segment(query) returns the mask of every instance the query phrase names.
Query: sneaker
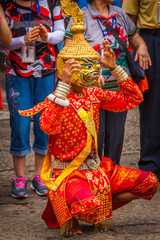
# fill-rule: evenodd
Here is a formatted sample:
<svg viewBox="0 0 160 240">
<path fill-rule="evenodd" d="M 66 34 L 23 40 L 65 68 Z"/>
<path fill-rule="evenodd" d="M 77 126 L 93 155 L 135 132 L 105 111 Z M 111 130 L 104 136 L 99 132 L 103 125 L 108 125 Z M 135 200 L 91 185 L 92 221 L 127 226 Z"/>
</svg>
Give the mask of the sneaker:
<svg viewBox="0 0 160 240">
<path fill-rule="evenodd" d="M 12 197 L 17 198 L 26 198 L 27 196 L 27 178 L 25 178 L 21 175 L 18 175 L 20 176 L 14 178 L 12 182 Z"/>
<path fill-rule="evenodd" d="M 31 189 L 35 191 L 36 191 L 37 194 L 41 196 L 46 195 L 47 195 L 48 189 L 44 183 L 40 176 L 40 174 L 39 174 L 36 176 L 32 177 L 31 184 Z"/>
</svg>

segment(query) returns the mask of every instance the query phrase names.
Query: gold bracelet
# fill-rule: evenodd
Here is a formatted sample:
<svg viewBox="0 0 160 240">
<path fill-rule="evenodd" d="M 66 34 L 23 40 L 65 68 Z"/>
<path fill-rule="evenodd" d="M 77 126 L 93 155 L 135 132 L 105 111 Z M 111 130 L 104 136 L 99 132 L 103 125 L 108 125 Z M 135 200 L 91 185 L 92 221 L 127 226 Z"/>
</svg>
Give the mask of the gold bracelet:
<svg viewBox="0 0 160 240">
<path fill-rule="evenodd" d="M 127 73 L 125 72 L 121 66 L 117 66 L 114 70 L 111 71 L 111 73 L 119 83 L 123 82 L 123 81 L 127 80 L 128 76 L 129 77 Z"/>
<path fill-rule="evenodd" d="M 64 100 L 65 100 L 67 95 L 66 94 L 62 94 L 59 92 L 55 92 L 54 94 L 55 96 Z"/>
<path fill-rule="evenodd" d="M 60 81 L 59 82 L 57 86 L 54 94 L 55 96 L 65 100 L 69 92 L 70 86 L 70 85 Z"/>
<path fill-rule="evenodd" d="M 60 85 L 68 89 L 70 89 L 70 85 L 61 81 L 60 82 L 59 81 Z M 58 83 L 58 85 L 59 85 L 59 84 Z"/>
<path fill-rule="evenodd" d="M 58 90 L 59 91 L 63 93 L 69 94 L 68 93 L 68 89 L 67 89 L 57 86 L 56 91 Z"/>
<path fill-rule="evenodd" d="M 58 89 L 62 91 L 68 91 L 69 89 L 67 87 L 60 85 L 61 86 L 58 85 L 56 89 Z"/>
</svg>

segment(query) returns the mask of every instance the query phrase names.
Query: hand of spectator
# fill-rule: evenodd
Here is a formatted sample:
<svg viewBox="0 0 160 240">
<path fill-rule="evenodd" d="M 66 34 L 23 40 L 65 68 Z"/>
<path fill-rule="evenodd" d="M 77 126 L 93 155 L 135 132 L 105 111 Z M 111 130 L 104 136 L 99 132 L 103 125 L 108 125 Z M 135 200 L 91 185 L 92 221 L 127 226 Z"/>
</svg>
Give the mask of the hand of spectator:
<svg viewBox="0 0 160 240">
<path fill-rule="evenodd" d="M 29 31 L 28 31 L 24 38 L 25 43 L 26 45 L 30 45 L 33 41 L 36 41 L 39 35 L 40 31 L 40 27 L 39 26 L 35 26 Z"/>
<path fill-rule="evenodd" d="M 65 62 L 63 69 L 62 76 L 62 82 L 69 84 L 70 84 L 72 77 L 73 73 L 75 72 L 79 72 L 80 70 L 80 65 L 77 63 L 79 62 L 74 59 L 69 59 L 69 60 Z"/>
<path fill-rule="evenodd" d="M 112 51 L 108 42 L 107 41 L 103 41 L 103 57 L 100 57 L 100 61 L 103 65 L 105 67 L 110 69 L 111 70 L 115 69 L 117 67 L 116 62 L 115 55 L 114 51 Z"/>
<path fill-rule="evenodd" d="M 144 70 L 149 68 L 147 67 L 152 65 L 151 61 L 147 48 L 144 44 L 140 44 L 140 45 L 137 50 L 136 52 L 135 59 L 133 60 L 138 61 L 139 59 L 139 63 L 142 68 L 144 69 Z"/>
<path fill-rule="evenodd" d="M 43 42 L 47 42 L 48 38 L 48 33 L 46 28 L 41 24 L 40 25 L 40 33 L 39 34 Z"/>
<path fill-rule="evenodd" d="M 104 79 L 102 75 L 100 75 L 98 79 L 98 80 L 95 85 L 100 88 L 102 87 L 103 84 L 104 86 Z"/>
</svg>

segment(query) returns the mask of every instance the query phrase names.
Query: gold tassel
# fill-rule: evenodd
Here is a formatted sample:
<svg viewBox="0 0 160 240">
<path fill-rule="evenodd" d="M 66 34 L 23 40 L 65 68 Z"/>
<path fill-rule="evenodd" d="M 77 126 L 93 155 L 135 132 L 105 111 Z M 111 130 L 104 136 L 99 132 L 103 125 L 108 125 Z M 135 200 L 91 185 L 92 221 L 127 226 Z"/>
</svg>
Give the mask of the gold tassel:
<svg viewBox="0 0 160 240">
<path fill-rule="evenodd" d="M 60 231 L 60 235 L 62 235 L 67 232 L 71 229 L 73 228 L 73 218 L 72 218 L 69 220 L 61 226 Z"/>
</svg>

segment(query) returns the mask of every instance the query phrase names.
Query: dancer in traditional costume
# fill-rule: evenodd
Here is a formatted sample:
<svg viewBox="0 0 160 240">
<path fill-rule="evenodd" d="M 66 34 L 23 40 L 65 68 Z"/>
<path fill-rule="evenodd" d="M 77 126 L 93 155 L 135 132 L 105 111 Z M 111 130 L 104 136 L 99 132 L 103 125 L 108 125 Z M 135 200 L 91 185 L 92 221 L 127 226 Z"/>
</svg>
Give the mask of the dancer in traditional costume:
<svg viewBox="0 0 160 240">
<path fill-rule="evenodd" d="M 69 9 L 72 9 L 74 22 L 71 27 L 71 31 L 73 34 L 73 41 L 63 48 L 58 56 L 57 67 L 61 79 L 54 93 L 50 94 L 44 101 L 33 108 L 25 111 L 19 111 L 22 116 L 31 116 L 36 114 L 41 111 L 40 125 L 42 130 L 49 135 L 48 149 L 41 173 L 42 178 L 49 189 L 48 194 L 48 202 L 42 216 L 48 227 L 55 228 L 61 228 L 61 233 L 78 234 L 82 233 L 78 224 L 78 220 L 88 223 L 93 224 L 98 227 L 101 222 L 112 218 L 112 210 L 117 208 L 125 204 L 134 199 L 141 198 L 150 200 L 158 189 L 158 180 L 153 173 L 118 166 L 114 166 L 110 158 L 102 158 L 101 163 L 97 153 L 97 139 L 99 112 L 100 107 L 112 111 L 122 111 L 130 109 L 138 105 L 143 99 L 141 92 L 137 86 L 120 66 L 116 65 L 114 53 L 110 48 L 108 43 L 104 41 L 104 56 L 100 58 L 101 62 L 106 68 L 110 68 L 112 72 L 119 84 L 121 91 L 117 92 L 104 91 L 99 88 L 94 86 L 97 81 L 100 74 L 100 70 L 99 57 L 93 49 L 84 39 L 83 13 L 79 9 L 75 3 L 68 2 L 67 8 L 63 8 L 66 0 L 61 1 L 63 12 L 68 16 Z M 52 155 L 54 156 L 52 177 L 50 177 Z"/>
</svg>

